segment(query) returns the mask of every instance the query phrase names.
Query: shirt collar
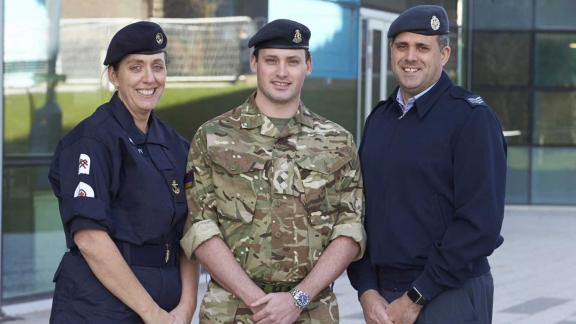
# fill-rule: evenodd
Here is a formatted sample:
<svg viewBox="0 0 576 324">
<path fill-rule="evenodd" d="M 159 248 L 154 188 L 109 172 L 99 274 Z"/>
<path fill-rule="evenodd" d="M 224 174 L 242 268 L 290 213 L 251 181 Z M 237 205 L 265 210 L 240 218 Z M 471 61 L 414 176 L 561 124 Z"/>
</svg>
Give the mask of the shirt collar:
<svg viewBox="0 0 576 324">
<path fill-rule="evenodd" d="M 158 119 L 152 111 L 149 117 L 148 124 L 148 133 L 146 134 L 139 130 L 134 122 L 133 117 L 119 97 L 116 91 L 109 102 L 111 110 L 109 110 L 121 126 L 129 135 L 129 140 L 135 144 L 153 143 L 158 144 L 165 145 L 165 137 L 161 129 L 160 121 Z"/>
<path fill-rule="evenodd" d="M 437 81 L 426 89 L 413 97 L 410 97 L 406 103 L 404 103 L 402 92 L 400 88 L 399 89 L 396 96 L 396 101 L 398 102 L 402 109 L 404 113 L 405 113 L 410 110 L 413 106 L 416 100 L 418 99 L 427 93 L 438 81 Z"/>
<path fill-rule="evenodd" d="M 284 130 L 278 131 L 268 117 L 261 113 L 255 102 L 256 91 L 240 106 L 240 128 L 253 129 L 262 126 L 261 134 L 273 137 L 279 137 L 284 134 L 288 135 L 299 131 L 299 125 L 305 125 L 312 128 L 313 126 L 313 119 L 310 111 L 301 101 L 298 110 Z"/>
<path fill-rule="evenodd" d="M 440 79 L 434 84 L 414 97 L 414 102 L 411 104 L 416 107 L 419 117 L 423 118 L 429 110 L 433 107 L 435 103 L 444 92 L 448 89 L 453 86 L 452 82 L 449 78 L 445 71 L 442 72 Z M 402 109 L 403 102 L 398 99 L 401 98 L 400 90 L 398 87 L 396 94 L 396 100 Z"/>
</svg>

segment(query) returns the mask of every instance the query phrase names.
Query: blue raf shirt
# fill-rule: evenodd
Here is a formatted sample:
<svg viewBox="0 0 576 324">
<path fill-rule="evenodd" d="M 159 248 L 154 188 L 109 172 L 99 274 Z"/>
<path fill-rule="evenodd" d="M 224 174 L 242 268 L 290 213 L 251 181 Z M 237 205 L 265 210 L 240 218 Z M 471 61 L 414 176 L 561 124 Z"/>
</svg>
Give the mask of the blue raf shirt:
<svg viewBox="0 0 576 324">
<path fill-rule="evenodd" d="M 351 282 L 360 295 L 368 289 L 408 289 L 414 285 L 429 301 L 445 290 L 461 287 L 466 280 L 489 271 L 487 257 L 504 241 L 500 234 L 503 218 L 506 172 L 506 145 L 498 119 L 482 98 L 454 85 L 443 71 L 438 82 L 423 96 L 417 99 L 414 107 L 401 118 L 402 110 L 396 100 L 396 92 L 387 100 L 379 103 L 367 120 L 360 149 L 360 156 L 364 180 L 366 205 L 365 227 L 368 235 L 367 249 L 363 258 L 349 267 L 348 274 Z"/>
<path fill-rule="evenodd" d="M 186 159 L 189 145 L 188 141 L 164 124 L 152 113 L 149 118 L 148 133 L 144 134 L 136 126 L 128 110 L 115 94 L 109 102 L 101 106 L 89 117 L 83 121 L 61 140 L 56 150 L 49 174 L 49 178 L 58 201 L 68 248 L 74 247 L 73 234 L 80 229 L 104 229 L 113 239 L 138 245 L 147 244 L 177 243 L 182 234 L 187 209 L 185 195 L 184 183 Z"/>
</svg>

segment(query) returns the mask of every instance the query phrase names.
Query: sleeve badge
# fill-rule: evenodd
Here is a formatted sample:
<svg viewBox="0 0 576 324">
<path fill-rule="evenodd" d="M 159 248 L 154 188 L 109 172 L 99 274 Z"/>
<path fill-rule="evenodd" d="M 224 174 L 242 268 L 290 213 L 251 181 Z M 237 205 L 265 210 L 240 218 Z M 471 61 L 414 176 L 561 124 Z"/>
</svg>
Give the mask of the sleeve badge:
<svg viewBox="0 0 576 324">
<path fill-rule="evenodd" d="M 94 192 L 93 188 L 89 185 L 83 182 L 79 182 L 76 188 L 74 193 L 74 197 L 79 197 L 94 198 Z"/>
<path fill-rule="evenodd" d="M 90 173 L 90 158 L 88 155 L 84 154 L 80 154 L 79 160 L 78 173 L 79 174 L 84 174 L 89 175 Z"/>
</svg>

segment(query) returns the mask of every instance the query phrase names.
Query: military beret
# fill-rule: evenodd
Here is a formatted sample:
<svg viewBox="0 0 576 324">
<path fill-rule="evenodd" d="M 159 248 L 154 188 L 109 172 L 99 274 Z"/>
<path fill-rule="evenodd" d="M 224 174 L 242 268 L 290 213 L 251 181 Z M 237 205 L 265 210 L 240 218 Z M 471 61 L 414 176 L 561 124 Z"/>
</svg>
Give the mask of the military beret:
<svg viewBox="0 0 576 324">
<path fill-rule="evenodd" d="M 402 13 L 392 22 L 388 32 L 388 37 L 393 38 L 398 34 L 404 32 L 410 32 L 423 35 L 441 35 L 449 33 L 449 23 L 447 13 L 443 7 L 435 5 L 419 5 L 408 9 Z"/>
<path fill-rule="evenodd" d="M 113 37 L 109 44 L 105 60 L 103 64 L 108 65 L 114 64 L 118 62 L 125 56 L 129 54 L 154 54 L 163 52 L 167 44 L 167 39 L 166 35 L 160 26 L 155 23 L 147 21 L 140 21 L 126 26 L 119 30 Z"/>
<path fill-rule="evenodd" d="M 287 19 L 277 19 L 265 25 L 249 40 L 248 47 L 263 48 L 303 49 L 307 49 L 309 46 L 309 40 L 311 36 L 310 30 L 303 24 Z"/>
</svg>

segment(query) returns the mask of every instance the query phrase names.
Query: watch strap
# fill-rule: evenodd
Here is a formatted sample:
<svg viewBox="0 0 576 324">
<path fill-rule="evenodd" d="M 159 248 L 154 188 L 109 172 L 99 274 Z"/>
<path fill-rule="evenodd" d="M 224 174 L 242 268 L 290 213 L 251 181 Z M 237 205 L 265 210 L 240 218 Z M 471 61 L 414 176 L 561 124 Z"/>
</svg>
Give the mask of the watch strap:
<svg viewBox="0 0 576 324">
<path fill-rule="evenodd" d="M 416 287 L 412 287 L 411 289 L 407 291 L 407 295 L 410 300 L 414 303 L 418 305 L 424 306 L 428 301 L 426 299 L 419 291 Z"/>
</svg>

